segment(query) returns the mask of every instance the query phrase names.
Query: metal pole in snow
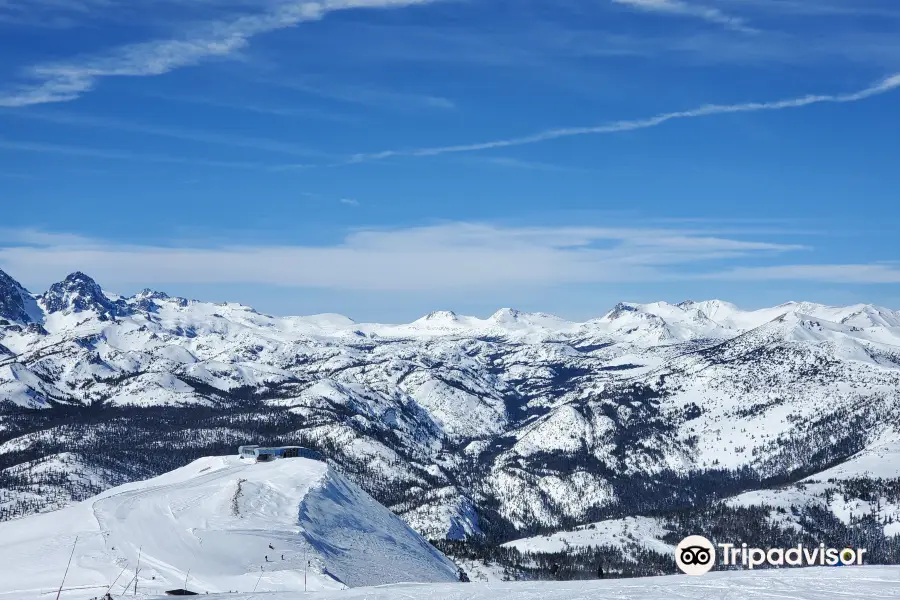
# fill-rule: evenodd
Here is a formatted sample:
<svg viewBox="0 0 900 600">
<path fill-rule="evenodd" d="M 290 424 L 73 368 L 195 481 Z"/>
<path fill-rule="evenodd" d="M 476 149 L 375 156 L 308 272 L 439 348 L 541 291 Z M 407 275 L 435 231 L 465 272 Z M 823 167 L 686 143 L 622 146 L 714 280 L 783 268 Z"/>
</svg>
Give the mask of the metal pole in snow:
<svg viewBox="0 0 900 600">
<path fill-rule="evenodd" d="M 127 568 L 127 563 L 126 565 L 122 570 L 117 577 L 110 585 L 107 589 L 107 595 L 109 594 L 112 588 Z"/>
<path fill-rule="evenodd" d="M 305 564 L 304 571 L 304 592 L 308 591 L 307 590 L 307 573 L 309 564 L 308 557 L 308 550 L 305 550 L 304 557 Z"/>
<path fill-rule="evenodd" d="M 78 538 L 77 535 L 73 544 L 72 552 L 65 571 L 64 574 L 63 579 L 61 583 L 57 593 L 56 600 L 60 600 L 59 599 L 67 574 L 68 570 L 69 570 L 72 559 L 74 555 L 76 545 L 77 545 Z"/>
<path fill-rule="evenodd" d="M 138 583 L 139 565 L 140 560 L 142 551 L 142 545 L 139 549 L 139 553 L 136 566 L 134 585 L 134 594 L 136 597 Z"/>
<path fill-rule="evenodd" d="M 189 569 L 186 575 L 185 580 L 184 589 L 187 590 L 187 584 L 190 571 L 190 569 Z"/>
<path fill-rule="evenodd" d="M 254 585 L 253 593 L 255 593 L 262 576 L 264 571 L 263 570 L 263 566 L 260 567 L 261 571 L 260 575 L 257 581 L 255 587 Z"/>
<path fill-rule="evenodd" d="M 135 580 L 133 579 L 136 575 L 132 577 L 132 579 L 127 581 L 126 584 L 123 584 L 123 589 L 122 591 L 123 595 L 127 594 L 127 590 L 131 587 L 131 583 Z"/>
</svg>

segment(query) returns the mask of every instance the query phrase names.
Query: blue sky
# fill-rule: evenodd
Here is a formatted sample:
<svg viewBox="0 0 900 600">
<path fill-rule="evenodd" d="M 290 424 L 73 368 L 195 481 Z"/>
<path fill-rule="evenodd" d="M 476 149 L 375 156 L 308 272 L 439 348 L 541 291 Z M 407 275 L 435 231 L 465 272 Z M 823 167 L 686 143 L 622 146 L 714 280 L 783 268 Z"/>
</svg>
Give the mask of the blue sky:
<svg viewBox="0 0 900 600">
<path fill-rule="evenodd" d="M 85 270 L 108 290 L 129 295 L 146 286 L 200 299 L 240 301 L 277 315 L 340 312 L 361 320 L 406 321 L 438 308 L 485 316 L 501 306 L 553 312 L 575 320 L 600 315 L 618 300 L 645 301 L 719 297 L 749 308 L 800 299 L 839 304 L 870 302 L 900 309 L 900 196 L 896 174 L 900 148 L 900 8 L 890 0 L 172 0 L 0 0 L 0 267 L 37 292 L 74 270 Z"/>
</svg>

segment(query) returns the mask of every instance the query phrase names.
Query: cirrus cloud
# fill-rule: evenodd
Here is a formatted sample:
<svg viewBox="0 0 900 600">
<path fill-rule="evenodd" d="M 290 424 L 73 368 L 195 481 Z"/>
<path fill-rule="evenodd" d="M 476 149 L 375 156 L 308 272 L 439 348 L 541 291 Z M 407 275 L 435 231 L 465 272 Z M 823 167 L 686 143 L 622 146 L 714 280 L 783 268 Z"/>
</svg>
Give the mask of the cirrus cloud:
<svg viewBox="0 0 900 600">
<path fill-rule="evenodd" d="M 678 0 L 612 0 L 616 4 L 625 5 L 642 11 L 692 17 L 696 18 L 734 30 L 746 33 L 756 33 L 758 30 L 748 26 L 745 19 L 729 15 L 717 8 L 698 5 Z"/>
<path fill-rule="evenodd" d="M 229 18 L 211 22 L 196 27 L 177 38 L 161 39 L 124 45 L 101 54 L 78 57 L 68 60 L 31 66 L 24 73 L 25 82 L 0 92 L 0 107 L 19 107 L 37 104 L 71 101 L 92 90 L 101 79 L 109 77 L 133 77 L 161 75 L 177 69 L 195 65 L 212 58 L 228 56 L 246 47 L 251 39 L 259 35 L 296 26 L 305 22 L 321 20 L 330 12 L 366 8 L 396 8 L 429 3 L 439 0 L 354 0 L 284 1 L 271 0 L 261 3 L 262 12 L 236 14 Z"/>
<path fill-rule="evenodd" d="M 397 291 L 492 289 L 505 286 L 547 286 L 587 283 L 650 282 L 713 278 L 764 279 L 768 261 L 788 253 L 812 250 L 806 246 L 761 239 L 762 233 L 684 228 L 592 227 L 504 227 L 487 224 L 459 222 L 389 230 L 367 229 L 354 231 L 338 243 L 327 245 L 216 246 L 119 244 L 67 234 L 48 233 L 35 230 L 0 230 L 0 268 L 27 278 L 26 284 L 45 285 L 75 270 L 86 271 L 109 285 L 171 283 L 234 283 L 345 290 Z M 721 274 L 722 263 L 748 265 L 749 271 L 732 270 Z M 870 271 L 872 283 L 886 281 L 884 269 Z M 857 280 L 866 281 L 864 270 Z M 775 270 L 772 278 L 782 278 Z"/>
</svg>

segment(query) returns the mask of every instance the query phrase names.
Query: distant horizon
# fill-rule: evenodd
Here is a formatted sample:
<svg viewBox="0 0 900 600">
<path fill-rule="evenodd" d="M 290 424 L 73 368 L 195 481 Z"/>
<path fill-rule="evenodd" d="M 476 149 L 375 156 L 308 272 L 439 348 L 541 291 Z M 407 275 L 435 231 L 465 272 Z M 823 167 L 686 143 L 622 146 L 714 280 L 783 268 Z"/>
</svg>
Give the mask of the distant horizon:
<svg viewBox="0 0 900 600">
<path fill-rule="evenodd" d="M 358 324 L 368 324 L 399 325 L 411 323 L 437 313 L 446 312 L 465 318 L 472 318 L 484 321 L 505 310 L 509 310 L 527 314 L 540 314 L 572 323 L 581 323 L 603 317 L 620 304 L 643 306 L 657 303 L 675 306 L 687 303 L 722 302 L 733 306 L 742 313 L 782 307 L 792 304 L 812 304 L 824 307 L 837 308 L 847 308 L 858 305 L 896 311 L 900 310 L 892 307 L 870 302 L 858 302 L 846 304 L 834 304 L 819 302 L 812 300 L 790 300 L 773 304 L 750 306 L 722 298 L 707 298 L 700 300 L 693 298 L 688 298 L 675 302 L 668 300 L 653 300 L 645 302 L 638 302 L 630 300 L 619 300 L 592 316 L 585 318 L 571 318 L 553 311 L 543 310 L 525 310 L 512 306 L 501 306 L 486 312 L 474 313 L 461 311 L 450 308 L 437 308 L 406 319 L 397 320 L 359 319 L 346 313 L 333 311 L 285 313 L 276 313 L 260 310 L 252 304 L 230 300 L 215 300 L 186 296 L 163 289 L 145 286 L 131 293 L 120 293 L 115 290 L 109 290 L 100 282 L 95 280 L 107 297 L 128 299 L 135 297 L 145 290 L 164 294 L 173 298 L 183 298 L 189 301 L 215 305 L 239 305 L 248 307 L 262 314 L 276 318 L 309 317 L 332 315 L 344 317 Z M 22 284 L 35 299 L 46 292 L 54 282 L 42 287 L 43 291 L 38 291 Z M 77 270 L 65 276 L 81 273 L 93 279 L 89 273 Z M 21 284 L 15 276 L 7 271 L 0 269 L 4 273 Z"/>
</svg>

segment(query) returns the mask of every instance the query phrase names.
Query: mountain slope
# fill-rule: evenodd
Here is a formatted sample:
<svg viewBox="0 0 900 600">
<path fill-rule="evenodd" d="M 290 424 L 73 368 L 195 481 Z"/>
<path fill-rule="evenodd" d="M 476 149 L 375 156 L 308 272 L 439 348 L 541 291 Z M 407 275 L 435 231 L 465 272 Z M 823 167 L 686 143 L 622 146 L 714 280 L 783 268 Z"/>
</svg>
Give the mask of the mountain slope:
<svg viewBox="0 0 900 600">
<path fill-rule="evenodd" d="M 0 524 L 0 564 L 4 564 L 0 593 L 53 587 L 77 535 L 78 542 L 67 586 L 106 586 L 124 569 L 122 584 L 127 584 L 139 564 L 138 587 L 146 593 L 160 594 L 167 589 L 182 587 L 187 576 L 191 589 L 202 591 L 252 590 L 258 579 L 266 590 L 303 590 L 305 561 L 311 562 L 306 581 L 310 590 L 414 581 L 455 581 L 455 566 L 380 504 L 322 463 L 306 459 L 288 459 L 267 463 L 252 463 L 232 456 L 200 459 L 185 467 L 153 479 L 116 487 L 94 498 L 62 510 Z"/>
<path fill-rule="evenodd" d="M 483 320 L 439 311 L 406 325 L 362 324 L 340 316 L 272 317 L 242 305 L 202 303 L 147 290 L 127 299 L 106 293 L 87 276 L 77 272 L 32 301 L 41 308 L 32 320 L 0 325 L 0 462 L 0 520 L 50 508 L 93 492 L 68 481 L 61 467 L 45 485 L 45 504 L 28 481 L 28 467 L 64 453 L 96 477 L 98 487 L 160 474 L 201 456 L 230 452 L 241 443 L 303 443 L 325 452 L 333 464 L 428 538 L 480 536 L 504 540 L 646 511 L 671 509 L 779 483 L 796 481 L 838 464 L 900 432 L 900 313 L 872 306 L 831 307 L 803 302 L 747 312 L 721 301 L 619 305 L 598 319 L 575 323 L 544 314 L 503 309 Z"/>
<path fill-rule="evenodd" d="M 25 324 L 34 322 L 40 319 L 40 310 L 34 297 L 23 287 L 0 269 L 0 320 L 10 321 L 14 323 Z"/>
</svg>

